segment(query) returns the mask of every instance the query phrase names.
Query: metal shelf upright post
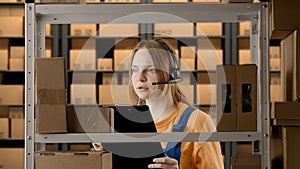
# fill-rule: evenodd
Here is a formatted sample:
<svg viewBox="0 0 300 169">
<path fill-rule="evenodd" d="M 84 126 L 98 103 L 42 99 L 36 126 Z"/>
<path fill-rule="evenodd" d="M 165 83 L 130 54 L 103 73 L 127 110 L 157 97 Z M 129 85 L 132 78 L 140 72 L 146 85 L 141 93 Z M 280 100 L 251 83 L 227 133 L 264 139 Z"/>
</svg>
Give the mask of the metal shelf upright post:
<svg viewBox="0 0 300 169">
<path fill-rule="evenodd" d="M 25 169 L 34 169 L 34 155 L 35 151 L 45 149 L 45 143 L 84 143 L 96 141 L 99 142 L 140 142 L 189 141 L 205 142 L 210 141 L 237 142 L 235 141 L 259 141 L 263 169 L 269 169 L 270 164 L 269 153 L 269 91 L 268 40 L 268 3 L 264 2 L 257 4 L 225 4 L 197 3 L 175 4 L 153 4 L 149 3 L 141 4 L 88 4 L 84 5 L 44 4 L 36 4 L 31 0 L 27 0 L 25 6 L 25 41 L 26 45 L 25 74 L 25 160 Z M 251 22 L 252 31 L 251 51 L 253 57 L 252 61 L 258 65 L 258 102 L 257 115 L 258 129 L 254 132 L 225 132 L 203 133 L 165 133 L 161 134 L 153 133 L 129 133 L 124 136 L 111 133 L 85 133 L 77 134 L 73 133 L 61 134 L 38 134 L 34 132 L 35 102 L 34 77 L 35 73 L 34 64 L 34 59 L 40 57 L 44 57 L 45 49 L 45 23 L 56 24 L 85 23 L 108 23 L 121 17 L 126 16 L 126 23 L 167 23 L 178 22 L 178 20 L 173 20 L 168 17 L 157 17 L 162 13 L 173 15 L 184 19 L 190 22 L 239 22 L 247 20 Z M 130 14 L 139 14 L 138 19 Z M 180 140 L 177 138 L 184 138 Z"/>
</svg>

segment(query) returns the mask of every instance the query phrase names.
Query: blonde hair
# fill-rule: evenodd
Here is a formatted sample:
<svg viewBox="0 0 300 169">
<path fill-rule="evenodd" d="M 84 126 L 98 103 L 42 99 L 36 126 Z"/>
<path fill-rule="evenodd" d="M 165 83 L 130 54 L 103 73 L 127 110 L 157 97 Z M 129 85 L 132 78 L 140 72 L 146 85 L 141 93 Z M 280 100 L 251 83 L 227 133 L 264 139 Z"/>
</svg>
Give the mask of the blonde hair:
<svg viewBox="0 0 300 169">
<path fill-rule="evenodd" d="M 153 62 L 153 65 L 156 69 L 157 67 L 156 72 L 158 76 L 158 82 L 170 81 L 169 69 L 172 64 L 174 67 L 174 61 L 175 57 L 173 58 L 171 57 L 169 52 L 171 52 L 175 55 L 174 51 L 166 41 L 162 39 L 156 39 L 154 40 L 141 40 L 136 46 L 133 51 L 132 57 L 130 63 L 130 68 L 131 68 L 132 63 L 135 55 L 138 50 L 143 49 L 148 49 L 148 53 L 149 52 Z M 186 98 L 183 94 L 178 84 L 176 83 L 171 83 L 173 84 L 163 85 L 165 84 L 159 85 L 160 90 L 164 90 L 166 86 L 167 88 L 167 93 L 170 89 L 171 90 L 171 94 L 175 107 L 178 107 L 180 102 L 185 102 L 183 103 L 189 104 Z M 129 86 L 129 96 L 132 104 L 140 104 L 140 100 L 136 93 L 135 92 L 132 83 L 132 81 L 130 81 Z M 129 76 L 131 79 L 132 74 L 132 70 L 130 69 L 129 72 Z M 145 102 L 143 99 L 142 103 L 145 104 Z"/>
</svg>

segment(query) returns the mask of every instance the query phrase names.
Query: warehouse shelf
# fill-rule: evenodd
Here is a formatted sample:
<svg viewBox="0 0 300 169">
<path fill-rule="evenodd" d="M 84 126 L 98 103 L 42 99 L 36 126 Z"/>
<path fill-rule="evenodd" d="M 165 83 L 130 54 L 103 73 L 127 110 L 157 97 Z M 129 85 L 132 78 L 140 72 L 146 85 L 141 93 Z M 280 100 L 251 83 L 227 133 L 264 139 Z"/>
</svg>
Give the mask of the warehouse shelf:
<svg viewBox="0 0 300 169">
<path fill-rule="evenodd" d="M 150 142 L 173 141 L 181 141 L 180 136 L 186 136 L 183 141 L 222 141 L 226 142 L 245 141 L 260 141 L 262 160 L 262 168 L 269 168 L 270 164 L 269 155 L 269 92 L 268 79 L 269 73 L 267 61 L 268 57 L 268 25 L 267 21 L 268 7 L 268 3 L 254 4 L 244 4 L 238 3 L 234 4 L 210 3 L 190 3 L 148 4 L 101 4 L 72 5 L 58 4 L 42 4 L 26 3 L 26 38 L 27 50 L 26 57 L 27 61 L 26 70 L 26 79 L 25 102 L 26 116 L 26 150 L 26 169 L 34 169 L 34 161 L 35 143 L 78 143 L 85 142 L 90 143 L 94 140 L 104 142 L 135 142 L 150 141 Z M 108 23 L 119 18 L 124 18 L 120 23 L 134 23 L 141 23 L 145 24 L 152 23 L 171 23 L 178 22 L 178 17 L 191 22 L 238 22 L 246 20 L 250 20 L 256 24 L 260 23 L 259 31 L 252 35 L 253 40 L 250 44 L 251 49 L 258 58 L 257 63 L 259 68 L 258 81 L 258 93 L 262 93 L 258 99 L 257 120 L 259 125 L 257 132 L 226 132 L 204 133 L 165 133 L 161 134 L 153 133 L 133 133 L 127 134 L 124 140 L 122 136 L 115 133 L 90 133 L 76 134 L 72 133 L 62 134 L 34 134 L 34 115 L 35 111 L 34 102 L 34 97 L 35 91 L 29 89 L 34 89 L 34 59 L 38 57 L 43 57 L 45 46 L 45 38 L 35 35 L 38 33 L 43 34 L 45 23 L 57 24 L 86 23 Z M 170 15 L 176 16 L 176 19 L 168 17 L 157 17 L 159 13 L 166 13 Z M 138 18 L 132 17 L 133 12 L 141 15 Z M 226 57 L 224 64 L 228 64 Z M 253 49 L 258 43 L 260 46 Z"/>
<path fill-rule="evenodd" d="M 200 142 L 221 141 L 225 142 L 238 141 L 256 141 L 262 139 L 262 135 L 258 132 L 211 132 L 213 133 L 205 132 L 197 133 L 175 132 L 167 132 L 165 133 L 124 133 L 120 134 L 116 133 L 78 133 L 56 134 L 35 134 L 35 141 L 39 143 L 81 143 L 104 142 L 162 142 L 160 141 L 169 142 L 175 142 L 179 140 L 185 142 L 195 141 Z"/>
</svg>

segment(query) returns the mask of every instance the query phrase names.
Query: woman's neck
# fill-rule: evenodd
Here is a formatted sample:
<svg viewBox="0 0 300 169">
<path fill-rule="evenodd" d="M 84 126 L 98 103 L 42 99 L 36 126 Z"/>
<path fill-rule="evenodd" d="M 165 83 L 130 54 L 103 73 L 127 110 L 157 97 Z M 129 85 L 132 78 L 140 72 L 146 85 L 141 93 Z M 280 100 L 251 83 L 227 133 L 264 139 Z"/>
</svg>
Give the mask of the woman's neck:
<svg viewBox="0 0 300 169">
<path fill-rule="evenodd" d="M 158 122 L 166 118 L 171 113 L 172 113 L 175 108 L 175 106 L 173 102 L 173 100 L 170 94 L 169 93 L 166 97 L 153 99 L 148 99 L 147 98 L 146 103 L 149 107 L 151 113 L 154 120 L 154 122 Z"/>
</svg>

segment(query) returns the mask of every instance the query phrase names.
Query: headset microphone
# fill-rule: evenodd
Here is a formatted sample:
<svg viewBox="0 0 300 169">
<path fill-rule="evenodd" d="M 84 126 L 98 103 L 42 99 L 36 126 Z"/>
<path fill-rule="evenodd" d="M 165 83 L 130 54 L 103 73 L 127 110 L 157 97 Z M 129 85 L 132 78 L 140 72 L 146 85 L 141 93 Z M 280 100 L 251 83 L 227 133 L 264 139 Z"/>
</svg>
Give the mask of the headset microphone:
<svg viewBox="0 0 300 169">
<path fill-rule="evenodd" d="M 175 80 L 171 80 L 162 82 L 153 82 L 152 85 L 158 85 L 165 84 L 178 83 L 182 81 L 182 79 L 173 79 Z"/>
</svg>

